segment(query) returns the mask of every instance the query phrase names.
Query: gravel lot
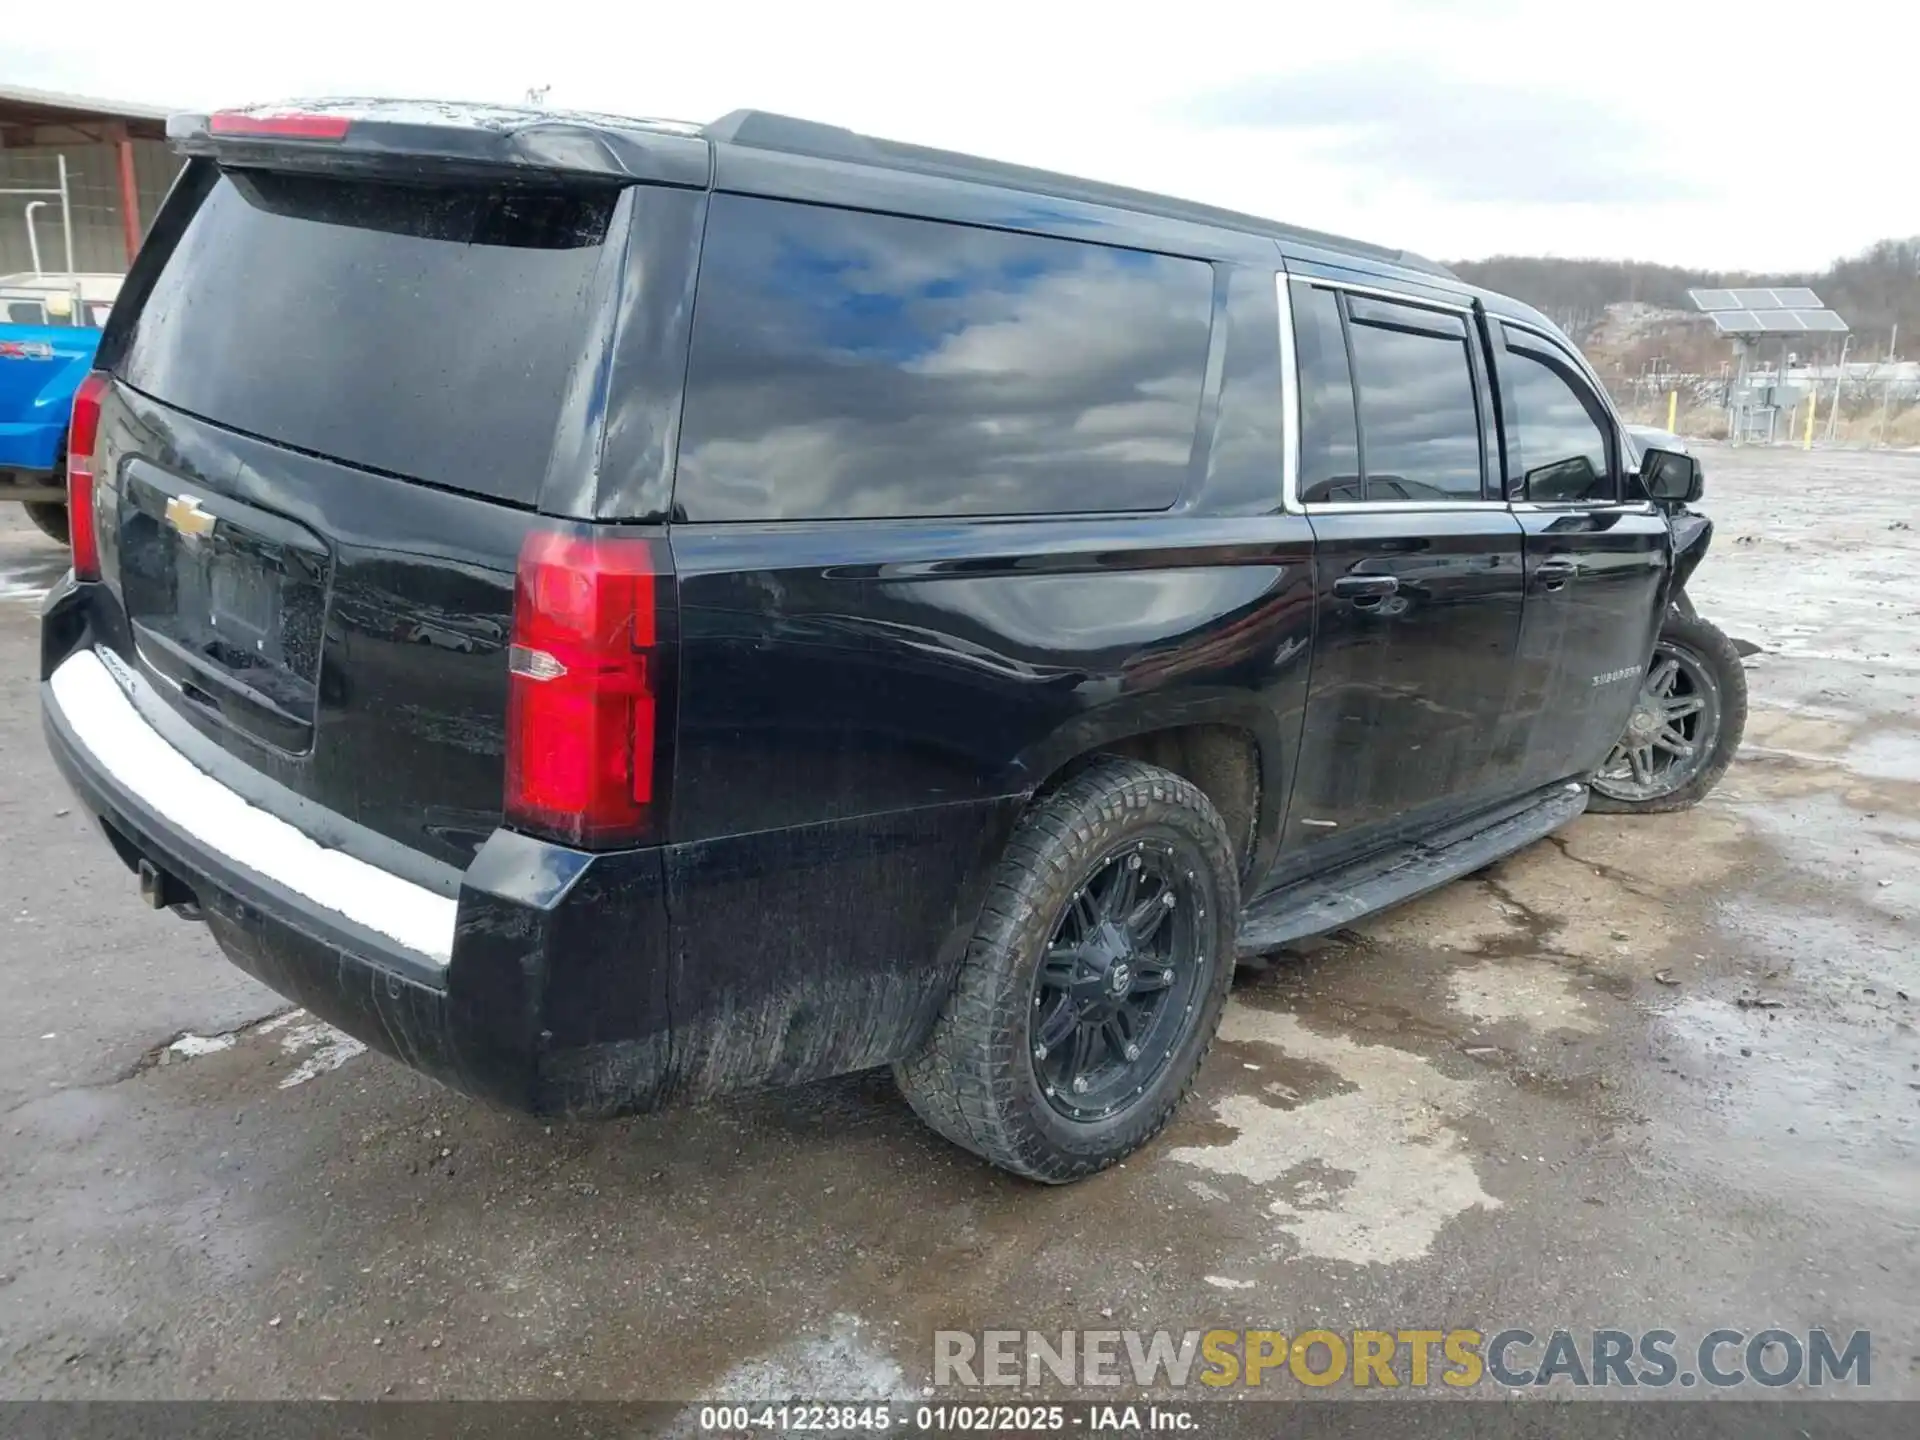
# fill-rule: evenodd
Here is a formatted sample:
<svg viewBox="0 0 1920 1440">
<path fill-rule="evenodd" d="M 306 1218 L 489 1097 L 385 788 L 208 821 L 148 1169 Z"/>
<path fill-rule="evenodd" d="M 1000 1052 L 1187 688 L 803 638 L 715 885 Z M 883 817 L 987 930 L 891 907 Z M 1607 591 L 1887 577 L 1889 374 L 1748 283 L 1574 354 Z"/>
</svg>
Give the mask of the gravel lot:
<svg viewBox="0 0 1920 1440">
<path fill-rule="evenodd" d="M 1637 820 L 1592 816 L 1474 879 L 1244 976 L 1198 1092 L 1167 1135 L 1124 1167 L 1063 1192 L 1013 1182 L 931 1137 L 877 1074 L 612 1125 L 545 1124 L 489 1111 L 345 1041 L 229 968 L 200 927 L 141 910 L 132 881 L 79 813 L 42 749 L 35 691 L 37 595 L 65 562 L 10 510 L 0 514 L 0 1370 L 5 1397 L 920 1395 L 939 1328 L 1435 1326 L 1873 1331 L 1875 1395 L 1920 1396 L 1920 608 L 1920 456 L 1706 450 L 1717 538 L 1693 589 L 1701 611 L 1756 645 L 1748 743 L 1720 792 L 1693 813 Z"/>
</svg>

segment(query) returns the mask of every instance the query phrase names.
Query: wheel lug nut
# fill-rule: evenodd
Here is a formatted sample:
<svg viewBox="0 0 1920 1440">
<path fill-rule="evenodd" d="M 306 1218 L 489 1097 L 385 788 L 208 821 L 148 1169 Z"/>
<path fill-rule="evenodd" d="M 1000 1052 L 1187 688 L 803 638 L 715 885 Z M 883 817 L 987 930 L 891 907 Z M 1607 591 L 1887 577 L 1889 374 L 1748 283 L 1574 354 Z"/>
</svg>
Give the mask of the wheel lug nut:
<svg viewBox="0 0 1920 1440">
<path fill-rule="evenodd" d="M 1168 892 L 1162 898 L 1162 904 L 1167 908 L 1173 908 L 1176 903 L 1176 897 L 1172 892 Z"/>
<path fill-rule="evenodd" d="M 1088 1087 L 1088 1080 L 1083 1076 L 1074 1078 L 1072 1085 L 1073 1092 L 1077 1094 L 1084 1093 Z"/>
<path fill-rule="evenodd" d="M 1133 1061 L 1138 1059 L 1141 1052 L 1137 1044 L 1129 1044 L 1125 1050 L 1125 1056 L 1128 1061 Z"/>
<path fill-rule="evenodd" d="M 1034 1058 L 1043 1061 L 1047 1057 L 1048 1051 L 1046 1045 L 1036 1045 L 1033 1052 Z"/>
<path fill-rule="evenodd" d="M 1141 870 L 1142 862 L 1140 854 L 1136 853 L 1128 857 L 1128 869 L 1135 871 Z"/>
</svg>

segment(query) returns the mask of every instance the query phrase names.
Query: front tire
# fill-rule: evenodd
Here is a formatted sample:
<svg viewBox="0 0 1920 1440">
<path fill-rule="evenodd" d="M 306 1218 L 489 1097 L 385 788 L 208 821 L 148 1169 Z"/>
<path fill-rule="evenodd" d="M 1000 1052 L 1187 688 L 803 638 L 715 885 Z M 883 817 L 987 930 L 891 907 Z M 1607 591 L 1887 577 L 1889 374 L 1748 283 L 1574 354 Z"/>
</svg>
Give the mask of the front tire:
<svg viewBox="0 0 1920 1440">
<path fill-rule="evenodd" d="M 1723 632 L 1688 609 L 1670 609 L 1658 638 L 1629 729 L 1591 780 L 1590 810 L 1603 813 L 1665 813 L 1693 807 L 1715 787 L 1729 767 L 1743 736 L 1748 706 L 1746 678 L 1739 650 Z"/>
<path fill-rule="evenodd" d="M 56 501 L 26 501 L 23 506 L 29 520 L 45 535 L 63 546 L 70 545 L 70 535 L 68 509 L 65 503 Z"/>
<path fill-rule="evenodd" d="M 1140 1147 L 1164 1126 L 1190 1087 L 1217 1029 L 1231 979 L 1239 904 L 1237 865 L 1224 825 L 1205 793 L 1180 776 L 1144 763 L 1103 757 L 1034 803 L 1020 820 L 989 889 L 976 930 L 942 1014 L 921 1052 L 895 1067 L 896 1080 L 917 1114 L 945 1138 L 1011 1172 L 1046 1183 L 1065 1183 L 1104 1169 Z"/>
</svg>

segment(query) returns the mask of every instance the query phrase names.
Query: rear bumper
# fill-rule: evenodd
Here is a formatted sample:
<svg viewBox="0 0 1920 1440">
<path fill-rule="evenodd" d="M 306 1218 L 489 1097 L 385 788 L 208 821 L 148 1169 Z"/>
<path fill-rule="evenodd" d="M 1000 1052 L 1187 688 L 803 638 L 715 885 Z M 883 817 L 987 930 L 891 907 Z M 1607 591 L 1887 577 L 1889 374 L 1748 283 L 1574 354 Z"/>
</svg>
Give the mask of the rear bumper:
<svg viewBox="0 0 1920 1440">
<path fill-rule="evenodd" d="M 168 879 L 161 898 L 194 902 L 229 958 L 271 987 L 358 1039 L 465 1092 L 534 1113 L 608 1114 L 650 1107 L 664 1092 L 669 1054 L 665 1001 L 666 928 L 660 857 L 654 851 L 592 856 L 500 830 L 482 847 L 455 897 L 442 895 L 311 840 L 196 769 L 138 714 L 108 665 L 84 644 L 52 666 L 42 686 L 43 725 L 51 753 L 80 800 L 99 818 L 120 857 L 134 868 L 144 859 Z M 69 597 L 56 591 L 50 612 Z"/>
</svg>

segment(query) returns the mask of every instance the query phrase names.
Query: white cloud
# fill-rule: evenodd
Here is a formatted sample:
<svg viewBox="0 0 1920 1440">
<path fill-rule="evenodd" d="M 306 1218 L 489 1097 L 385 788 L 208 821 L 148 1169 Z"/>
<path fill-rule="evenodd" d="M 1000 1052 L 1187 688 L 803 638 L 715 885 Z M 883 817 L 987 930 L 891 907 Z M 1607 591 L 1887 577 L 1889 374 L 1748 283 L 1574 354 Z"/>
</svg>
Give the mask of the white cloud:
<svg viewBox="0 0 1920 1440">
<path fill-rule="evenodd" d="M 1270 0 L 1154 8 L 1005 3 L 653 6 L 558 0 L 533 12 L 346 0 L 290 11 L 216 0 L 182 11 L 119 0 L 94 0 L 84 44 L 0 51 L 0 80 L 196 107 L 305 94 L 375 93 L 507 101 L 550 84 L 549 104 L 702 120 L 749 105 L 1169 192 L 1452 258 L 1511 251 L 1622 256 L 1726 267 L 1807 268 L 1920 224 L 1899 153 L 1911 145 L 1908 7 L 1900 0 L 1861 0 L 1833 17 L 1774 0 L 1622 0 L 1597 8 L 1515 0 L 1349 0 L 1334 6 L 1275 6 Z M 1274 124 L 1219 125 L 1218 96 L 1285 95 L 1290 77 L 1303 98 Z M 1524 183 L 1478 183 L 1462 153 L 1487 166 L 1525 165 Z M 1311 124 L 1316 96 L 1330 123 Z"/>
</svg>

